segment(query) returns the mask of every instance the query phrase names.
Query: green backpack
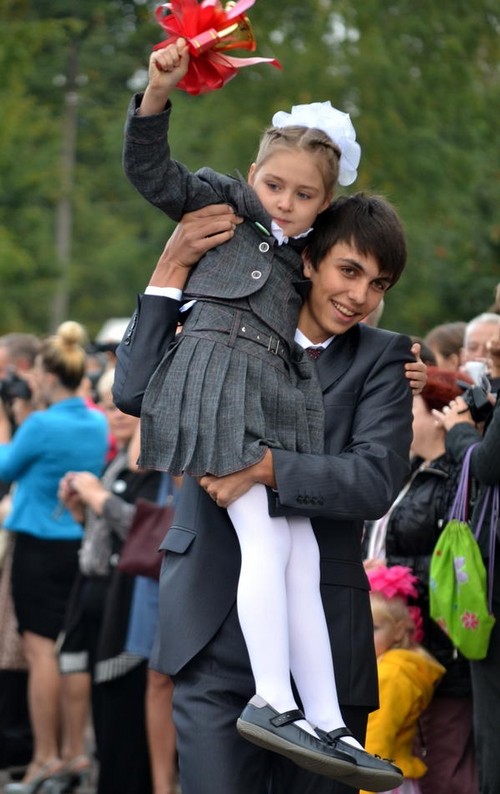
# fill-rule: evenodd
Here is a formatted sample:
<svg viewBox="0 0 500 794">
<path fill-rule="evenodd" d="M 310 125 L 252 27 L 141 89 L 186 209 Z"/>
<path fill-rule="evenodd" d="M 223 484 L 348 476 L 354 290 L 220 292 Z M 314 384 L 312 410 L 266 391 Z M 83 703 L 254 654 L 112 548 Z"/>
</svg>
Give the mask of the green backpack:
<svg viewBox="0 0 500 794">
<path fill-rule="evenodd" d="M 491 612 L 492 585 L 496 532 L 499 510 L 499 492 L 497 486 L 487 488 L 475 534 L 466 520 L 470 456 L 475 444 L 467 450 L 457 491 L 448 522 L 442 531 L 431 557 L 429 586 L 430 614 L 448 636 L 458 650 L 467 658 L 473 660 L 484 659 L 487 654 L 490 636 L 495 620 Z M 490 537 L 489 580 L 487 588 L 487 573 L 477 541 L 487 508 L 491 499 L 492 505 Z"/>
</svg>

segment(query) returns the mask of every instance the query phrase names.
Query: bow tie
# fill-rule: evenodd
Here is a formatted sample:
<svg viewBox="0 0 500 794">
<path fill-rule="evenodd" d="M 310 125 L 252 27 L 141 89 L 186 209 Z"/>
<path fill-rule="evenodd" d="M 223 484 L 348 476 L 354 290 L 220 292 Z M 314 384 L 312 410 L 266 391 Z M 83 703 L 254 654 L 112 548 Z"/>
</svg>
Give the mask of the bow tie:
<svg viewBox="0 0 500 794">
<path fill-rule="evenodd" d="M 323 347 L 308 347 L 305 349 L 308 356 L 314 360 L 317 360 L 321 354 L 321 353 L 325 351 Z"/>
</svg>

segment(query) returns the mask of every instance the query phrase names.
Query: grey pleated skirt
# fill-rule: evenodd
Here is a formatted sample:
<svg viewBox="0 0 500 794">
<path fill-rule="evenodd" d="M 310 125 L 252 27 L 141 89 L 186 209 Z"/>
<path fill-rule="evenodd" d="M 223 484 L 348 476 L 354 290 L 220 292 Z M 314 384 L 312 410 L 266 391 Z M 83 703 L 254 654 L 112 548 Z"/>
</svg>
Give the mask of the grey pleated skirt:
<svg viewBox="0 0 500 794">
<path fill-rule="evenodd" d="M 268 351 L 263 345 L 213 329 L 221 327 L 221 317 L 227 323 L 228 308 L 204 303 L 203 314 L 206 330 L 188 321 L 184 329 L 153 375 L 144 396 L 141 414 L 141 467 L 164 470 L 176 475 L 184 473 L 199 477 L 206 473 L 221 476 L 243 469 L 259 461 L 265 455 L 265 447 L 320 454 L 323 450 L 324 428 L 322 395 L 313 364 L 302 352 L 294 354 L 289 361 Z M 252 325 L 256 324 L 255 317 L 251 317 Z"/>
</svg>

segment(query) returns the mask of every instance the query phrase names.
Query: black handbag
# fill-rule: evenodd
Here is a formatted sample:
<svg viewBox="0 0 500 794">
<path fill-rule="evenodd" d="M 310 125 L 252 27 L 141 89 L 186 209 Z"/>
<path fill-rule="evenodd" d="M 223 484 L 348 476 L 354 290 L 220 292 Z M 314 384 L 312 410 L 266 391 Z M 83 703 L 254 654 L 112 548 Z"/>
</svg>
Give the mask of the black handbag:
<svg viewBox="0 0 500 794">
<path fill-rule="evenodd" d="M 158 493 L 157 503 L 139 497 L 135 503 L 136 509 L 132 524 L 120 552 L 117 568 L 124 573 L 134 576 L 144 576 L 158 580 L 163 556 L 160 552 L 159 547 L 171 525 L 175 509 L 173 485 L 172 479 L 168 473 L 162 472 Z"/>
</svg>

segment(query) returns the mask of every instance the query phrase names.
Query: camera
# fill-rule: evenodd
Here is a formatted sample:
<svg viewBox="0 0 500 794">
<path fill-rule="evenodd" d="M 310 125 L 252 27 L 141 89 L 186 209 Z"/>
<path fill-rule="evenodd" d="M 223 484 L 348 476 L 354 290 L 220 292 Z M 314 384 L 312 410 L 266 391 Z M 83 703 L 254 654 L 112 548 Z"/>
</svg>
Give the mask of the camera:
<svg viewBox="0 0 500 794">
<path fill-rule="evenodd" d="M 462 395 L 462 397 L 469 409 L 474 422 L 478 424 L 488 420 L 493 410 L 493 406 L 488 398 L 487 392 L 480 386 L 473 385 L 467 387 Z M 468 385 L 462 382 L 461 386 L 465 387 Z"/>
<path fill-rule="evenodd" d="M 32 392 L 26 380 L 11 372 L 8 376 L 0 380 L 0 399 L 5 403 L 10 403 L 17 397 L 28 401 L 32 396 Z"/>
</svg>

